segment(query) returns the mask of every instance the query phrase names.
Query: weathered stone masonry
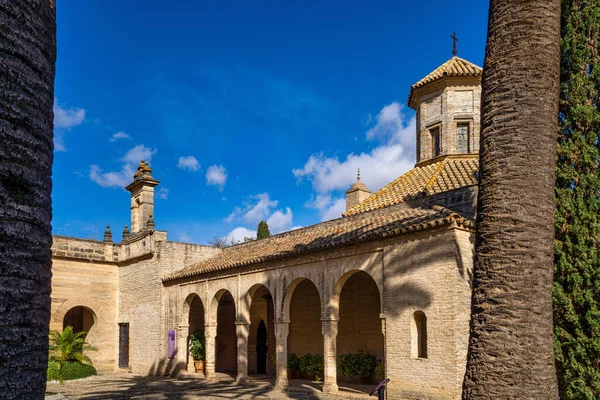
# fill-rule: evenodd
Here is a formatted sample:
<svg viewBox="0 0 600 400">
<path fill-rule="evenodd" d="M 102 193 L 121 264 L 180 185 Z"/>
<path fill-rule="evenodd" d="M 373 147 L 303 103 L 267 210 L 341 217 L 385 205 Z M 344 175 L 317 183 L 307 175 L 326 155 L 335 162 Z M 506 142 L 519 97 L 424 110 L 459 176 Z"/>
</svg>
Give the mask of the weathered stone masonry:
<svg viewBox="0 0 600 400">
<path fill-rule="evenodd" d="M 211 380 L 217 371 L 233 373 L 238 384 L 245 383 L 249 374 L 264 373 L 275 376 L 277 388 L 288 387 L 287 354 L 320 354 L 324 360 L 324 392 L 336 395 L 339 385 L 356 378 L 341 376 L 336 365 L 337 355 L 364 350 L 383 362 L 386 376 L 390 378 L 388 399 L 460 399 L 468 342 L 475 210 L 479 138 L 479 106 L 481 68 L 455 57 L 412 86 L 408 104 L 417 111 L 417 166 L 374 194 L 359 180 L 347 193 L 347 209 L 342 218 L 223 249 L 168 241 L 167 232 L 154 229 L 154 188 L 158 185 L 147 162 L 142 161 L 128 189 L 131 193 L 131 233 L 126 225 L 122 242 L 114 244 L 109 227 L 102 242 L 54 236 L 51 329 L 62 330 L 67 323 L 88 331 L 87 340 L 99 350 L 89 354 L 100 371 L 121 370 L 144 374 L 178 374 L 194 371 L 188 349 L 189 336 L 198 328 L 204 329 L 206 341 L 206 377 Z M 167 337 L 170 330 L 176 331 L 175 357 L 169 357 Z"/>
</svg>

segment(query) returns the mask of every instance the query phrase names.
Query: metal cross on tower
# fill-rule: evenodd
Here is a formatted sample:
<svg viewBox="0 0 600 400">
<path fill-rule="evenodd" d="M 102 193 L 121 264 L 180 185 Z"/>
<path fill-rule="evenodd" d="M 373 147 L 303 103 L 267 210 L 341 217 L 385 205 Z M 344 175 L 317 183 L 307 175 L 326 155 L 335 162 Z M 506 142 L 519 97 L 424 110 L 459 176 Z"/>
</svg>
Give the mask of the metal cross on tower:
<svg viewBox="0 0 600 400">
<path fill-rule="evenodd" d="M 456 45 L 458 41 L 458 39 L 456 35 L 456 32 L 454 31 L 453 35 L 449 36 L 453 39 L 453 56 L 457 56 L 457 47 Z"/>
</svg>

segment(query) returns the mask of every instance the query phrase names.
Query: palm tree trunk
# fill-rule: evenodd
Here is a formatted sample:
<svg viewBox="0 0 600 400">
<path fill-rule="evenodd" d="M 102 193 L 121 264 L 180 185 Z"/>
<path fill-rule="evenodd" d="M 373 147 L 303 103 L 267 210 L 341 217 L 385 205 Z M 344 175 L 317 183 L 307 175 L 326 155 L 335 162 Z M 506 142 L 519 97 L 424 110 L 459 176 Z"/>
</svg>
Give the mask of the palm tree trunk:
<svg viewBox="0 0 600 400">
<path fill-rule="evenodd" d="M 476 261 L 473 283 L 471 330 L 467 368 L 462 399 L 557 399 L 558 393 L 553 351 L 552 314 L 555 156 L 558 115 L 560 43 L 560 0 L 490 0 L 488 35 L 483 80 L 480 164 L 480 188 L 478 202 Z"/>
<path fill-rule="evenodd" d="M 53 157 L 53 111 L 56 44 L 55 3 L 51 0 L 0 0 L 0 7 L 0 395 L 0 399 L 43 399 L 45 390 L 50 309 L 51 254 L 51 177 Z"/>
</svg>

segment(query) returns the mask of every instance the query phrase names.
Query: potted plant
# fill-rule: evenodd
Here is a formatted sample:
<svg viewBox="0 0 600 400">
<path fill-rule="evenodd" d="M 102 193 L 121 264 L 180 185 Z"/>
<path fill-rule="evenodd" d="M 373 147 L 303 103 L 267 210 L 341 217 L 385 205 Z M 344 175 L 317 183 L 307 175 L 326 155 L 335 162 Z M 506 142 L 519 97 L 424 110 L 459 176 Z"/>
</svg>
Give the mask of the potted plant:
<svg viewBox="0 0 600 400">
<path fill-rule="evenodd" d="M 197 373 L 204 373 L 205 363 L 205 337 L 204 330 L 199 328 L 192 335 L 190 339 L 189 346 L 189 351 L 192 356 L 194 363 L 195 369 Z"/>
<path fill-rule="evenodd" d="M 342 375 L 350 377 L 358 378 L 360 384 L 364 384 L 368 383 L 368 379 L 375 369 L 377 364 L 377 360 L 375 356 L 361 350 L 357 353 L 345 354 L 338 356 L 338 369 Z"/>
<path fill-rule="evenodd" d="M 300 370 L 306 373 L 309 379 L 313 376 L 317 382 L 323 381 L 324 365 L 324 360 L 323 356 L 318 354 L 314 355 L 307 353 L 300 358 Z"/>
<path fill-rule="evenodd" d="M 291 353 L 290 355 L 289 353 L 287 360 L 287 364 L 288 378 L 291 379 L 297 379 L 298 377 L 298 373 L 300 369 L 300 359 L 295 353 Z"/>
</svg>

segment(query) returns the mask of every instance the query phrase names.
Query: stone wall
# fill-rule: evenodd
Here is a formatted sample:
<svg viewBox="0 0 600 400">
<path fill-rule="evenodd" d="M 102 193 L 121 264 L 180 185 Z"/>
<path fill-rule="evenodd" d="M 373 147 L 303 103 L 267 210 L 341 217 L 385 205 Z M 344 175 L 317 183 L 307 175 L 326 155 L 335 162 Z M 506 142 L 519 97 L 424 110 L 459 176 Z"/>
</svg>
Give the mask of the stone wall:
<svg viewBox="0 0 600 400">
<path fill-rule="evenodd" d="M 236 305 L 237 321 L 254 326 L 253 320 L 265 312 L 252 309 L 248 296 L 258 286 L 264 286 L 273 296 L 275 320 L 284 327 L 289 321 L 289 333 L 280 348 L 287 354 L 294 352 L 300 356 L 308 352 L 327 355 L 332 337 L 337 339 L 337 354 L 358 350 L 363 346 L 378 357 L 385 355 L 386 375 L 391 378 L 388 399 L 459 399 L 464 372 L 469 331 L 470 284 L 473 255 L 472 233 L 456 228 L 443 228 L 331 251 L 298 257 L 290 260 L 266 263 L 168 283 L 164 288 L 169 317 L 165 329 L 176 329 L 185 309 L 182 305 L 191 293 L 197 293 L 205 304 L 206 320 L 213 325 L 217 320 L 215 301 L 225 289 L 232 294 Z M 418 309 L 427 315 L 428 358 L 412 357 L 413 315 Z M 246 348 L 250 355 L 252 348 L 238 329 L 238 348 Z M 238 353 L 238 367 L 252 358 Z M 326 371 L 326 386 L 331 387 L 331 379 Z M 226 328 L 233 336 L 234 326 Z"/>
<path fill-rule="evenodd" d="M 117 290 L 118 284 L 116 258 L 117 246 L 106 245 L 102 242 L 58 236 L 53 236 L 52 255 L 52 282 L 50 330 L 62 331 L 64 316 L 75 307 L 83 307 L 91 312 L 93 323 L 86 338 L 89 343 L 97 348 L 97 351 L 87 353 L 99 371 L 114 371 L 116 363 L 116 349 L 115 345 L 117 340 L 116 317 Z"/>
<path fill-rule="evenodd" d="M 469 124 L 469 153 L 478 153 L 479 149 L 481 84 L 480 77 L 461 77 L 457 78 L 446 78 L 419 89 L 418 93 L 417 122 L 417 135 L 418 163 L 432 158 L 432 144 L 431 131 L 439 127 L 441 138 L 441 155 L 458 153 L 457 128 L 458 124 Z"/>
<path fill-rule="evenodd" d="M 163 295 L 162 278 L 189 265 L 211 256 L 222 250 L 213 247 L 167 241 L 166 231 L 148 231 L 137 235 L 122 244 L 119 259 L 119 288 L 118 323 L 130 323 L 130 368 L 132 372 L 146 374 L 164 374 L 170 367 L 167 357 L 167 311 L 170 310 Z"/>
</svg>

